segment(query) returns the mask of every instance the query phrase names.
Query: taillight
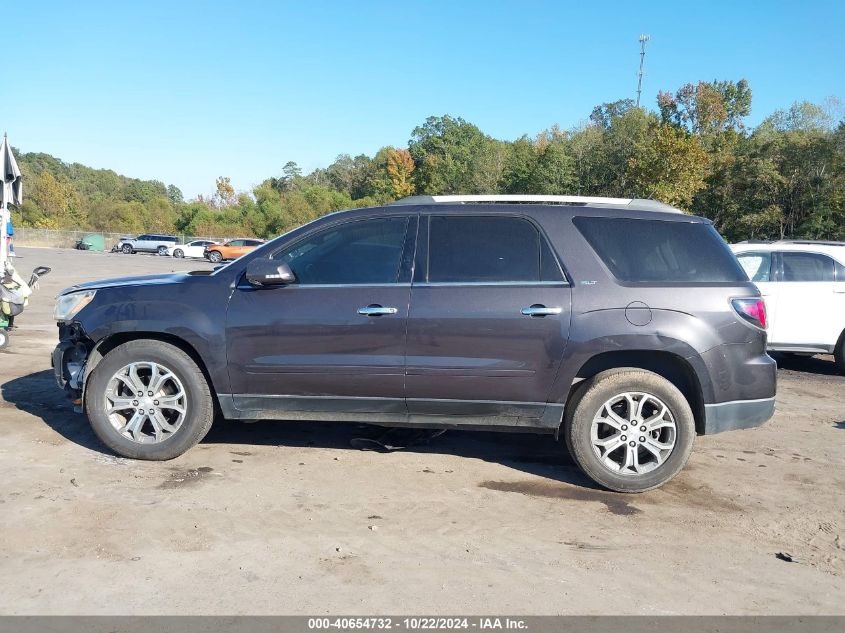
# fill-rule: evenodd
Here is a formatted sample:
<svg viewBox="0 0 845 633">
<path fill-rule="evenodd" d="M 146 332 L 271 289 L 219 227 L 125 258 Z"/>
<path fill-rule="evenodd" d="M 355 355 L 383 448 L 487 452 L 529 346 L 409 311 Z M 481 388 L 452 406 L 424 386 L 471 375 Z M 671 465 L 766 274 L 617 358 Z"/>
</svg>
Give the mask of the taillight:
<svg viewBox="0 0 845 633">
<path fill-rule="evenodd" d="M 765 330 L 767 326 L 765 302 L 760 298 L 741 298 L 739 299 L 733 299 L 731 303 L 737 314 L 750 323 Z"/>
</svg>

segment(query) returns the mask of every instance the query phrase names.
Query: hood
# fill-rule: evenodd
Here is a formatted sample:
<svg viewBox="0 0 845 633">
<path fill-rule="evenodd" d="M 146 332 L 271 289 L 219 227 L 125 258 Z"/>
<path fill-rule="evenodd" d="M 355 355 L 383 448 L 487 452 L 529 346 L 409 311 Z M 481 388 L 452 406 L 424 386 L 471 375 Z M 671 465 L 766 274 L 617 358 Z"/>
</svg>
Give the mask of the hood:
<svg viewBox="0 0 845 633">
<path fill-rule="evenodd" d="M 169 273 L 163 274 L 127 277 L 99 280 L 77 284 L 63 290 L 59 296 L 81 290 L 90 290 L 116 287 L 164 285 L 182 283 L 191 278 L 191 273 Z"/>
</svg>

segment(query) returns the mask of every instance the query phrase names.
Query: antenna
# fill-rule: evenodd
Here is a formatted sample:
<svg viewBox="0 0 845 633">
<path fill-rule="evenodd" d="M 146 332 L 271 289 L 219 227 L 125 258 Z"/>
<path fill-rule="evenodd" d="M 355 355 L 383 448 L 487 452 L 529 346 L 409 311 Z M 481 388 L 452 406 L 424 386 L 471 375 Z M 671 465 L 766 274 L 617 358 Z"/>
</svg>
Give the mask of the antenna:
<svg viewBox="0 0 845 633">
<path fill-rule="evenodd" d="M 639 107 L 640 103 L 642 80 L 644 72 L 643 70 L 646 44 L 650 39 L 650 35 L 644 34 L 640 34 L 639 39 L 641 48 L 640 55 L 640 62 L 638 76 L 637 97 L 636 102 L 636 106 Z"/>
</svg>

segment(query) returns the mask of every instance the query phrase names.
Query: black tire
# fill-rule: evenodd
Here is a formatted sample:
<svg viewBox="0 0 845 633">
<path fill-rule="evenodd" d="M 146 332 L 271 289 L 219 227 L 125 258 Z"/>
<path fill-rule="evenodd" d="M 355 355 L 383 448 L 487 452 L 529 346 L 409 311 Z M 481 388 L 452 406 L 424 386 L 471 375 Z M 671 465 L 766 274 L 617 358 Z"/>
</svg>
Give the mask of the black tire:
<svg viewBox="0 0 845 633">
<path fill-rule="evenodd" d="M 658 488 L 676 476 L 684 467 L 692 450 L 695 437 L 695 420 L 689 404 L 684 396 L 672 383 L 655 373 L 634 368 L 619 368 L 603 372 L 588 380 L 576 393 L 567 407 L 564 422 L 564 437 L 571 456 L 586 475 L 595 482 L 613 492 L 638 493 Z M 604 404 L 615 396 L 626 392 L 645 393 L 660 399 L 667 407 L 675 423 L 676 434 L 674 447 L 664 462 L 652 470 L 642 474 L 623 474 L 614 472 L 603 463 L 594 449 L 591 439 L 591 429 L 593 420 Z"/>
<path fill-rule="evenodd" d="M 8 331 L 4 329 L 0 329 L 0 351 L 4 350 L 8 348 L 10 344 L 10 337 Z"/>
<path fill-rule="evenodd" d="M 208 257 L 211 262 L 216 264 L 221 262 L 223 258 L 221 252 L 214 250 L 210 251 Z"/>
<path fill-rule="evenodd" d="M 157 250 L 157 254 L 160 256 L 166 256 L 167 254 L 167 247 L 165 246 L 159 246 Z"/>
<path fill-rule="evenodd" d="M 845 332 L 843 332 L 840 337 L 834 352 L 834 359 L 837 370 L 840 374 L 845 375 Z"/>
<path fill-rule="evenodd" d="M 131 254 L 133 253 L 132 246 L 129 244 L 123 244 L 121 247 L 121 252 L 124 254 Z"/>
<path fill-rule="evenodd" d="M 173 257 L 178 258 L 184 258 L 184 252 L 180 249 L 175 249 L 173 253 Z"/>
<path fill-rule="evenodd" d="M 87 383 L 85 398 L 85 409 L 94 432 L 103 443 L 116 453 L 124 457 L 148 460 L 170 460 L 182 454 L 202 440 L 208 432 L 214 419 L 215 409 L 212 395 L 204 375 L 197 365 L 185 352 L 168 343 L 152 340 L 135 340 L 116 347 L 106 355 L 94 369 Z M 107 386 L 114 374 L 130 363 L 144 361 L 157 363 L 167 368 L 177 376 L 186 393 L 187 409 L 183 422 L 171 436 L 158 443 L 141 444 L 125 437 L 112 424 L 106 412 L 105 394 Z"/>
</svg>

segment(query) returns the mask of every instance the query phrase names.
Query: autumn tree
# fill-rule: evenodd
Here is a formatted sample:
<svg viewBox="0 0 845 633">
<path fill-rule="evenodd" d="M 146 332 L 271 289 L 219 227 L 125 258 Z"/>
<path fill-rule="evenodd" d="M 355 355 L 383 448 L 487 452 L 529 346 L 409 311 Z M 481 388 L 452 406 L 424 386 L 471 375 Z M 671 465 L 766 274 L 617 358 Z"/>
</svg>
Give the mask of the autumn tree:
<svg viewBox="0 0 845 633">
<path fill-rule="evenodd" d="M 216 181 L 216 189 L 213 198 L 213 204 L 219 208 L 231 206 L 238 200 L 233 186 L 229 177 L 219 176 Z"/>
<path fill-rule="evenodd" d="M 749 115 L 751 110 L 751 89 L 745 79 L 735 82 L 729 81 L 699 82 L 695 84 L 685 84 L 674 93 L 659 91 L 658 96 L 658 106 L 663 122 L 687 129 L 691 133 L 703 136 L 721 133 L 729 129 L 740 130 L 744 128 L 743 119 Z"/>
<path fill-rule="evenodd" d="M 632 187 L 638 197 L 653 198 L 671 205 L 688 209 L 696 192 L 703 188 L 707 171 L 708 157 L 698 137 L 666 124 L 656 124 L 636 155 L 628 160 L 628 169 Z"/>
<path fill-rule="evenodd" d="M 395 198 L 400 198 L 412 195 L 414 191 L 414 187 L 412 179 L 415 166 L 410 153 L 407 149 L 398 149 L 390 148 L 387 153 L 387 162 L 386 169 L 391 183 L 392 193 Z"/>
<path fill-rule="evenodd" d="M 76 228 L 81 225 L 85 215 L 82 207 L 80 195 L 66 176 L 55 177 L 50 171 L 43 171 L 35 179 L 31 187 L 30 197 L 41 213 L 36 220 L 36 225 L 48 228 Z"/>
</svg>

